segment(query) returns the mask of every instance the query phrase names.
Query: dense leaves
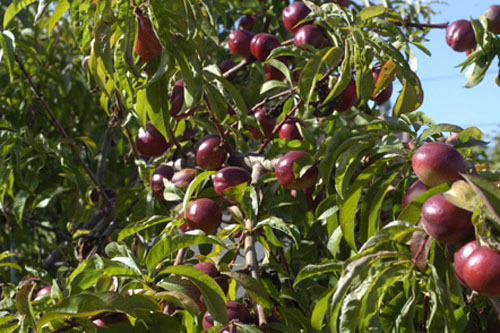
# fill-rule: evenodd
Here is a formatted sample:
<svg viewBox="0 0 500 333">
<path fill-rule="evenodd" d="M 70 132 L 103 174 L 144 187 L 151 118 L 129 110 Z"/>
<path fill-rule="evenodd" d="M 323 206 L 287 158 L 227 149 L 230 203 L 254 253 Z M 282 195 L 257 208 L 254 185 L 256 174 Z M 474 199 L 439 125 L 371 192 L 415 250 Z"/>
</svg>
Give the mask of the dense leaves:
<svg viewBox="0 0 500 333">
<path fill-rule="evenodd" d="M 435 123 L 419 109 L 424 101 L 424 91 L 416 72 L 415 46 L 428 54 L 425 44 L 433 11 L 433 1 L 352 1 L 347 8 L 332 2 L 304 1 L 314 22 L 325 38 L 320 48 L 294 45 L 280 18 L 287 1 L 152 0 L 148 1 L 16 1 L 0 3 L 3 30 L 0 34 L 0 280 L 0 332 L 102 331 L 97 322 L 104 321 L 114 330 L 200 332 L 206 310 L 217 328 L 235 326 L 241 332 L 277 332 L 432 331 L 486 331 L 495 303 L 460 286 L 453 271 L 452 258 L 456 245 L 446 246 L 426 236 L 419 222 L 423 203 L 441 191 L 450 202 L 473 213 L 476 237 L 481 243 L 500 251 L 499 155 L 487 156 L 481 130 Z M 463 180 L 429 188 L 402 210 L 402 197 L 415 179 L 411 164 L 412 155 L 420 145 L 436 141 L 453 144 L 470 164 Z M 211 133 L 223 139 L 205 159 L 227 151 L 225 164 L 246 168 L 253 176 L 217 195 L 212 186 L 213 172 L 194 164 L 199 140 Z M 242 59 L 228 52 L 227 38 L 244 14 L 254 19 L 251 33 L 273 33 L 282 43 L 262 63 L 253 58 Z M 486 17 L 471 20 L 478 47 L 461 65 L 470 88 L 480 82 L 499 50 L 499 38 L 488 30 Z M 290 169 L 292 178 L 304 176 L 311 167 L 319 169 L 319 177 L 311 188 L 290 191 L 279 184 L 274 173 L 276 162 L 289 151 L 307 151 L 308 161 L 298 160 Z M 188 203 L 207 197 L 224 212 L 217 234 L 209 235 L 186 224 Z M 142 157 L 135 146 L 136 134 L 149 120 L 169 144 L 167 151 L 157 158 Z M 153 193 L 148 179 L 162 162 L 176 169 L 194 168 L 177 179 L 165 176 L 162 191 Z M 278 124 L 270 135 L 255 140 L 248 127 L 263 128 L 252 114 L 261 109 Z M 300 139 L 288 140 L 275 135 L 290 116 L 300 118 Z M 248 322 L 239 322 L 225 309 L 228 300 L 236 300 L 252 312 Z M 381 106 L 370 100 L 396 79 L 402 89 Z M 138 16 L 152 23 L 147 40 L 139 42 Z M 281 73 L 285 79 L 266 81 L 266 65 Z M 226 74 L 217 66 L 229 58 L 238 64 Z M 214 264 L 217 272 L 200 270 L 192 266 L 201 262 Z M 146 45 L 155 45 L 154 53 L 136 51 Z M 45 296 L 36 296 L 42 286 L 52 286 Z M 182 79 L 181 95 L 174 95 L 173 88 Z M 376 83 L 371 72 L 381 70 Z"/>
</svg>

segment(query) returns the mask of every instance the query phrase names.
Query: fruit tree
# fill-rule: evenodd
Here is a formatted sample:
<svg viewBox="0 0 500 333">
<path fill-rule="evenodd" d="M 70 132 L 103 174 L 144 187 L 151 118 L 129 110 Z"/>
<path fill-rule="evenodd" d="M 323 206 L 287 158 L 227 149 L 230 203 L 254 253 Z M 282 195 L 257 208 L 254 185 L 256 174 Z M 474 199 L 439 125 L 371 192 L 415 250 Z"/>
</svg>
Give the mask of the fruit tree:
<svg viewBox="0 0 500 333">
<path fill-rule="evenodd" d="M 212 0 L 17 0 L 0 2 L 0 332 L 14 332 L 340 332 L 482 332 L 500 327 L 500 180 L 498 146 L 492 155 L 479 128 L 434 122 L 420 109 L 425 101 L 414 52 L 417 48 L 430 55 L 426 47 L 428 31 L 440 28 L 451 52 L 464 52 L 463 69 L 469 88 L 479 84 L 500 51 L 500 6 L 491 4 L 480 17 L 460 18 L 450 23 L 432 22 L 435 1 L 363 0 L 340 1 Z"/>
</svg>

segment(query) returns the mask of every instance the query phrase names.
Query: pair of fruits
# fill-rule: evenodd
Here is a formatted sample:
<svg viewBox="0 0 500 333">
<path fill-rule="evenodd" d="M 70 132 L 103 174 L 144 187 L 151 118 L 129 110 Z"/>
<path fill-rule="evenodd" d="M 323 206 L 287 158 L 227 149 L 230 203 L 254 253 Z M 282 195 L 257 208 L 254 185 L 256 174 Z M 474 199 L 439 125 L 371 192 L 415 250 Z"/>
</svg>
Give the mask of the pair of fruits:
<svg viewBox="0 0 500 333">
<path fill-rule="evenodd" d="M 257 120 L 263 129 L 263 133 L 257 128 L 251 125 L 248 128 L 251 136 L 258 140 L 263 140 L 271 135 L 276 125 L 276 119 L 271 117 L 267 116 L 267 107 L 260 107 L 254 114 L 254 116 Z M 285 121 L 280 128 L 278 134 L 280 138 L 294 140 L 294 139 L 301 140 L 303 139 L 298 126 L 304 127 L 305 126 L 304 122 L 300 119 L 295 117 L 288 117 Z"/>
<path fill-rule="evenodd" d="M 458 52 L 470 52 L 475 48 L 476 44 L 475 32 L 470 21 L 462 19 L 453 22 L 449 25 L 446 31 L 446 42 L 452 49 Z M 484 14 L 488 22 L 488 31 L 489 31 L 495 34 L 500 34 L 500 5 L 492 5 L 486 10 Z"/>
</svg>

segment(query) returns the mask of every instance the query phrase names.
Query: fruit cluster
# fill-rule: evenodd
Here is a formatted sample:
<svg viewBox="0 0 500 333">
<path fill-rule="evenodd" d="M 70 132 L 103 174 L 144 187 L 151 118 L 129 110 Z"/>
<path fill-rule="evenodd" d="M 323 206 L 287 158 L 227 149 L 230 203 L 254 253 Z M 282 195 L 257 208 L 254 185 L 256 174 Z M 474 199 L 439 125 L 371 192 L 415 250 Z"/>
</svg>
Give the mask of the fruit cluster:
<svg viewBox="0 0 500 333">
<path fill-rule="evenodd" d="M 421 215 L 421 221 L 426 232 L 434 239 L 441 243 L 448 244 L 462 244 L 460 248 L 454 255 L 454 267 L 457 278 L 462 285 L 486 296 L 500 296 L 500 253 L 488 247 L 480 246 L 474 238 L 474 227 L 472 223 L 472 213 L 458 207 L 446 200 L 442 192 L 428 198 L 422 206 Z M 433 142 L 422 145 L 414 154 L 412 160 L 412 167 L 418 179 L 409 189 L 403 198 L 402 204 L 403 210 L 414 200 L 427 191 L 427 187 L 434 187 L 452 181 L 462 180 L 462 176 L 467 170 L 465 159 L 454 147 L 445 143 Z"/>
</svg>

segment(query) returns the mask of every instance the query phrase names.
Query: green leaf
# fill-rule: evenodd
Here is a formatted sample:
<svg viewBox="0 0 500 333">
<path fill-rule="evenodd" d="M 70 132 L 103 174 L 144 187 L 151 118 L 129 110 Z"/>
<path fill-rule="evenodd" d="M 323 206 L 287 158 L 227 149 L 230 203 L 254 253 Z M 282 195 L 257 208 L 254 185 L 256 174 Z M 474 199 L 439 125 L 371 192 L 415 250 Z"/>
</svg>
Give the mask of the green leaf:
<svg viewBox="0 0 500 333">
<path fill-rule="evenodd" d="M 281 61 L 277 59 L 269 59 L 265 61 L 265 64 L 269 64 L 269 65 L 274 67 L 280 71 L 282 73 L 283 73 L 287 81 L 288 82 L 292 82 L 290 71 L 286 65 L 286 64 Z"/>
<path fill-rule="evenodd" d="M 491 219 L 497 223 L 497 228 L 500 228 L 500 189 L 494 184 L 481 177 L 477 176 L 469 175 L 462 175 L 470 185 L 473 189 L 480 197 L 482 201 L 488 209 L 490 214 L 488 215 Z"/>
<path fill-rule="evenodd" d="M 170 138 L 168 129 L 170 114 L 168 108 L 168 83 L 167 79 L 164 75 L 162 78 L 154 82 L 143 89 L 140 89 L 137 94 L 137 106 L 136 108 L 138 113 L 144 116 L 146 113 L 149 117 L 152 124 L 164 137 L 168 142 Z M 145 124 L 145 119 L 141 119 Z"/>
<path fill-rule="evenodd" d="M 207 73 L 207 74 L 221 83 L 223 87 L 227 90 L 234 103 L 236 106 L 235 110 L 239 120 L 244 121 L 248 112 L 247 106 L 243 97 L 237 88 L 231 83 L 221 75 L 215 75 L 211 73 Z"/>
<path fill-rule="evenodd" d="M 481 54 L 476 61 L 472 63 L 466 73 L 466 83 L 465 88 L 469 88 L 473 87 L 481 82 L 484 78 L 487 72 L 487 71 L 491 64 L 494 56 L 494 54 L 489 53 L 487 54 Z"/>
<path fill-rule="evenodd" d="M 333 173 L 333 169 L 336 163 L 337 152 L 338 146 L 342 144 L 344 141 L 349 139 L 351 135 L 351 131 L 347 128 L 342 128 L 333 134 L 329 140 L 326 150 L 324 154 L 324 158 L 320 161 L 319 166 L 320 171 L 325 184 L 329 184 L 331 177 Z"/>
<path fill-rule="evenodd" d="M 280 231 L 284 233 L 292 239 L 295 243 L 298 248 L 299 244 L 299 240 L 301 239 L 299 230 L 295 225 L 287 223 L 280 218 L 275 216 L 271 216 L 257 223 L 254 229 L 255 231 L 262 227 L 267 226 Z"/>
<path fill-rule="evenodd" d="M 189 278 L 198 288 L 202 294 L 208 311 L 215 320 L 224 324 L 228 322 L 228 317 L 226 311 L 226 298 L 222 290 L 215 280 L 203 272 L 190 266 L 178 265 L 170 266 L 161 272 L 161 274 L 177 274 Z"/>
<path fill-rule="evenodd" d="M 345 47 L 344 54 L 340 76 L 332 89 L 322 103 L 324 105 L 330 102 L 336 97 L 340 95 L 347 87 L 352 78 L 351 57 L 352 39 L 348 38 L 345 43 L 346 43 Z M 339 59 L 340 61 L 341 54 Z"/>
<path fill-rule="evenodd" d="M 194 178 L 189 185 L 186 191 L 183 202 L 182 211 L 185 212 L 187 208 L 189 201 L 193 195 L 194 192 L 199 190 L 205 183 L 205 180 L 217 172 L 215 171 L 205 171 Z"/>
<path fill-rule="evenodd" d="M 39 331 L 44 326 L 54 320 L 60 320 L 69 316 L 80 318 L 98 314 L 107 311 L 115 311 L 118 309 L 126 309 L 131 312 L 132 312 L 131 306 L 127 303 L 127 298 L 122 296 L 118 293 L 111 292 L 107 292 L 102 294 L 92 294 L 84 293 L 71 296 L 60 300 L 57 304 L 46 310 L 45 314 L 40 319 L 37 326 Z"/>
<path fill-rule="evenodd" d="M 273 89 L 278 88 L 284 88 L 284 89 L 288 88 L 288 85 L 284 82 L 283 81 L 271 80 L 272 81 L 267 81 L 263 83 L 260 90 L 260 94 L 263 94 Z"/>
<path fill-rule="evenodd" d="M 319 51 L 309 60 L 304 68 L 301 73 L 299 80 L 299 91 L 303 101 L 308 105 L 312 96 L 314 92 L 315 87 L 318 80 L 318 74 L 323 63 L 327 62 L 333 65 L 332 66 L 336 65 L 342 56 L 342 49 L 338 47 L 334 47 L 330 48 L 326 48 Z"/>
<path fill-rule="evenodd" d="M 5 30 L 0 33 L 0 46 L 6 61 L 9 75 L 12 80 L 13 74 L 13 70 L 15 62 L 14 55 L 15 40 L 14 35 L 9 31 Z M 0 56 L 0 61 L 2 58 Z"/>
<path fill-rule="evenodd" d="M 34 19 L 34 24 L 37 24 L 40 19 L 49 5 L 52 3 L 52 0 L 40 0 L 38 3 L 38 7 L 36 15 Z"/>
<path fill-rule="evenodd" d="M 156 225 L 159 224 L 168 222 L 172 221 L 172 218 L 163 216 L 152 216 L 136 222 L 129 224 L 123 229 L 119 233 L 117 241 L 120 242 L 126 238 L 133 235 L 138 232 Z"/>
<path fill-rule="evenodd" d="M 57 22 L 70 7 L 69 1 L 65 0 L 58 0 L 57 6 L 51 16 L 47 21 L 43 22 L 42 27 L 47 27 L 48 29 L 48 34 L 50 35 L 52 29 Z"/>
<path fill-rule="evenodd" d="M 233 279 L 243 287 L 247 292 L 253 301 L 264 307 L 265 309 L 270 310 L 273 304 L 270 300 L 267 291 L 259 281 L 248 275 L 240 273 L 234 272 L 223 272 L 222 274 L 226 275 Z"/>
<path fill-rule="evenodd" d="M 15 253 L 7 251 L 0 253 L 0 261 L 6 258 L 8 258 L 16 255 Z"/>
<path fill-rule="evenodd" d="M 339 218 L 344 237 L 351 248 L 355 251 L 357 249 L 355 237 L 355 230 L 356 214 L 358 210 L 358 203 L 362 192 L 365 186 L 373 175 L 381 168 L 385 167 L 392 158 L 385 158 L 377 161 L 366 168 L 357 178 L 350 188 L 349 192 L 346 197 L 340 208 Z"/>
<path fill-rule="evenodd" d="M 426 200 L 432 196 L 450 189 L 447 183 L 434 187 L 428 190 L 415 199 L 402 211 L 398 217 L 398 221 L 399 220 L 407 221 L 416 224 L 420 219 L 420 215 L 421 209 Z"/>
<path fill-rule="evenodd" d="M 203 244 L 217 244 L 224 248 L 225 246 L 217 237 L 210 235 L 206 235 L 200 231 L 192 231 L 180 234 L 168 235 L 159 241 L 152 247 L 147 256 L 146 261 L 148 269 L 152 271 L 156 266 L 170 255 L 180 249 L 194 245 Z"/>
<path fill-rule="evenodd" d="M 438 125 L 433 125 L 428 128 L 421 133 L 418 137 L 417 139 L 417 143 L 421 143 L 421 142 L 429 137 L 442 132 L 453 132 L 458 133 L 464 130 L 460 127 L 455 125 L 449 124 L 436 124 Z"/>
<path fill-rule="evenodd" d="M 36 284 L 30 283 L 26 283 L 17 291 L 16 296 L 16 307 L 20 315 L 22 315 L 26 317 L 29 323 L 32 328 L 36 327 L 36 321 L 35 314 L 33 308 L 31 304 L 32 295 L 35 285 Z"/>
<path fill-rule="evenodd" d="M 328 306 L 330 300 L 335 290 L 336 289 L 332 288 L 324 293 L 317 302 L 315 306 L 311 315 L 311 324 L 314 330 L 321 332 L 323 327 L 323 322 Z"/>
<path fill-rule="evenodd" d="M 393 111 L 393 115 L 397 117 L 403 114 L 411 112 L 419 108 L 423 101 L 423 92 L 421 84 L 419 78 L 414 74 L 414 80 L 418 83 L 415 85 L 405 78 L 403 78 L 403 88 L 400 93 L 394 106 Z"/>
<path fill-rule="evenodd" d="M 408 237 L 415 231 L 420 229 L 416 225 L 410 222 L 397 220 L 399 221 L 394 221 L 388 224 L 382 229 L 378 231 L 366 241 L 360 249 L 360 253 L 366 251 L 371 248 L 379 245 L 384 242 L 389 242 L 393 243 L 396 242 L 401 243 L 405 242 Z"/>
<path fill-rule="evenodd" d="M 338 262 L 329 261 L 329 262 L 324 263 L 316 265 L 310 264 L 302 268 L 296 277 L 294 283 L 294 288 L 302 281 L 308 278 L 316 275 L 325 273 L 341 271 L 343 268 L 343 264 Z"/>
<path fill-rule="evenodd" d="M 356 14 L 360 19 L 362 21 L 364 21 L 377 16 L 381 15 L 386 12 L 386 7 L 383 6 L 385 5 L 378 5 L 374 6 L 366 7 Z"/>
<path fill-rule="evenodd" d="M 392 59 L 388 59 L 384 64 L 380 70 L 380 71 L 373 93 L 374 96 L 376 96 L 386 87 L 393 82 L 395 77 L 398 72 L 398 68 L 394 61 Z"/>
<path fill-rule="evenodd" d="M 14 1 L 10 3 L 10 4 L 5 12 L 3 22 L 3 27 L 5 30 L 7 26 L 14 17 L 23 9 L 29 5 L 35 2 L 35 0 L 14 0 Z"/>
<path fill-rule="evenodd" d="M 16 220 L 20 226 L 21 224 L 22 226 L 22 221 L 24 210 L 26 204 L 27 198 L 28 200 L 29 195 L 26 191 L 22 190 L 18 191 L 20 192 L 17 192 L 15 197 L 14 204 L 13 208 Z"/>
</svg>

